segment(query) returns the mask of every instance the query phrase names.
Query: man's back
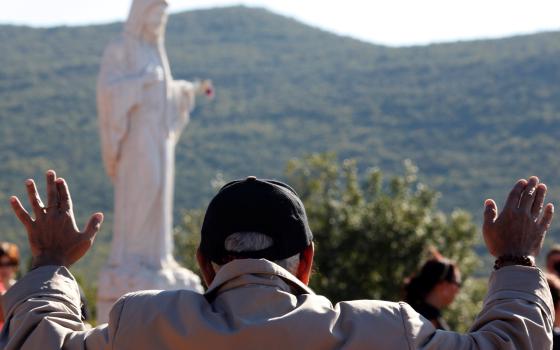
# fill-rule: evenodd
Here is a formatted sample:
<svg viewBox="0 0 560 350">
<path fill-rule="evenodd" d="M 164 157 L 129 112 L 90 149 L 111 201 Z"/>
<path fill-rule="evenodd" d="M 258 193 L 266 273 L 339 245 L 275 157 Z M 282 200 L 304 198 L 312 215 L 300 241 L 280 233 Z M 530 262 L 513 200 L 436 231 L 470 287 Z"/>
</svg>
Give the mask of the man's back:
<svg viewBox="0 0 560 350">
<path fill-rule="evenodd" d="M 483 232 L 488 251 L 497 258 L 484 305 L 468 334 L 439 331 L 407 305 L 366 300 L 340 303 L 333 307 L 327 299 L 316 295 L 306 287 L 311 273 L 314 248 L 303 205 L 293 190 L 285 184 L 252 177 L 225 185 L 211 203 L 205 216 L 197 258 L 202 273 L 209 288 L 204 296 L 182 291 L 137 293 L 121 298 L 112 309 L 109 324 L 86 331 L 80 316 L 80 294 L 75 280 L 66 268 L 80 259 L 90 247 L 103 219 L 102 213 L 93 214 L 82 233 L 76 229 L 69 191 L 64 179 L 57 178 L 53 170 L 46 173 L 47 191 L 47 207 L 42 204 L 33 180 L 26 183 L 35 218 L 31 217 L 15 196 L 10 199 L 12 207 L 27 231 L 33 254 L 32 270 L 5 294 L 6 324 L 0 335 L 0 348 L 9 350 L 42 349 L 84 350 L 91 349 L 244 349 L 391 349 L 550 349 L 552 345 L 553 305 L 550 291 L 544 275 L 535 265 L 533 257 L 538 255 L 554 212 L 553 204 L 543 205 L 547 189 L 536 177 L 520 180 L 513 186 L 500 216 L 494 200 L 485 200 Z M 229 237 L 267 232 L 273 246 L 250 251 L 234 250 L 225 244 Z M 296 252 L 299 261 L 292 274 L 271 261 L 292 258 Z M 266 215 L 255 215 L 264 209 Z"/>
<path fill-rule="evenodd" d="M 187 291 L 149 291 L 130 294 L 119 300 L 112 310 L 108 327 L 101 327 L 85 333 L 80 331 L 79 310 L 74 304 L 80 300 L 59 300 L 61 288 L 65 288 L 63 295 L 74 295 L 71 276 L 65 269 L 59 269 L 53 278 L 38 277 L 52 275 L 55 268 L 45 267 L 25 277 L 36 277 L 15 287 L 23 295 L 9 294 L 11 313 L 20 320 L 12 320 L 19 331 L 11 334 L 3 333 L 0 344 L 8 349 L 36 349 L 48 343 L 63 349 L 268 349 L 455 349 L 549 349 L 551 342 L 547 335 L 547 328 L 552 322 L 549 297 L 542 273 L 537 268 L 515 267 L 504 268 L 494 275 L 486 305 L 469 335 L 436 331 L 430 322 L 419 315 L 407 304 L 367 300 L 342 302 L 334 306 L 324 297 L 316 295 L 295 277 L 277 265 L 266 260 L 245 259 L 232 261 L 222 267 L 205 295 Z M 511 276 L 516 275 L 518 286 L 521 278 L 527 291 L 537 291 L 536 295 L 508 287 Z M 75 310 L 74 315 L 66 314 L 44 320 L 44 311 Z M 26 287 L 35 289 L 34 298 L 24 294 Z M 30 284 L 43 283 L 40 292 Z"/>
<path fill-rule="evenodd" d="M 180 344 L 186 348 L 197 349 L 332 349 L 343 348 L 408 349 L 409 345 L 403 324 L 407 312 L 414 312 L 398 303 L 375 301 L 360 301 L 340 303 L 334 307 L 328 299 L 315 294 L 279 267 L 267 261 L 235 261 L 223 267 L 217 278 L 225 279 L 224 285 L 212 285 L 209 293 L 204 296 L 186 291 L 158 292 L 154 291 L 136 293 L 127 297 L 115 309 L 111 317 L 138 322 L 121 322 L 114 338 L 118 349 L 133 349 L 142 344 L 147 349 L 172 349 Z M 136 346 L 130 346 L 130 338 L 135 338 Z M 241 274 L 249 269 L 257 273 Z M 279 272 L 288 278 L 279 277 Z"/>
</svg>

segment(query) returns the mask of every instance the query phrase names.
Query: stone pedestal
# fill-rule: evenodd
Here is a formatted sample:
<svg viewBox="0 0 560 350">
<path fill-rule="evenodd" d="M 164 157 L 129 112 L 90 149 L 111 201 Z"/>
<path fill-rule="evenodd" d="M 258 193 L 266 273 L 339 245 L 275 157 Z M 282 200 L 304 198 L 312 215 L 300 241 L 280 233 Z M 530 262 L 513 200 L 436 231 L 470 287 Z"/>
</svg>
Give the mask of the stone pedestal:
<svg viewBox="0 0 560 350">
<path fill-rule="evenodd" d="M 130 292 L 144 290 L 173 290 L 184 289 L 196 291 L 202 293 L 203 291 L 199 277 L 191 271 L 180 266 L 176 263 L 172 263 L 158 269 L 140 264 L 133 264 L 125 266 L 114 267 L 108 266 L 102 270 L 99 277 L 97 305 L 97 320 L 98 324 L 104 323 L 108 322 L 110 309 L 114 303 L 123 295 Z"/>
</svg>

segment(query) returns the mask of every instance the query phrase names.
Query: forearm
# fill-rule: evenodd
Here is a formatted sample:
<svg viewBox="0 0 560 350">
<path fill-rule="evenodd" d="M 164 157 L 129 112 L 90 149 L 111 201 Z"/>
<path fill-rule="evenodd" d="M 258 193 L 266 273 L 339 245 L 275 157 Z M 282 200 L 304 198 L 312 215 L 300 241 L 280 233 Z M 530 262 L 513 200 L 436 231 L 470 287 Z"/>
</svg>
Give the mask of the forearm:
<svg viewBox="0 0 560 350">
<path fill-rule="evenodd" d="M 549 349 L 552 343 L 552 330 L 554 309 L 550 292 L 545 276 L 538 268 L 521 266 L 507 266 L 493 273 L 490 279 L 489 290 L 482 310 L 475 321 L 470 331 L 480 343 L 483 337 L 488 338 L 488 333 L 493 333 L 491 344 L 508 344 L 505 348 L 526 349 Z"/>
<path fill-rule="evenodd" d="M 179 81 L 172 81 L 170 87 L 173 91 L 172 95 L 180 109 L 180 113 L 190 113 L 194 109 L 196 100 L 197 91 L 201 85 L 198 81 L 192 82 L 181 80 Z"/>
<path fill-rule="evenodd" d="M 86 332 L 80 316 L 80 301 L 78 287 L 74 279 L 68 270 L 62 267 L 46 266 L 32 271 L 9 290 L 5 297 L 7 331 L 2 334 L 0 340 L 0 349 L 61 349 L 87 349 L 86 338 L 93 337 L 87 342 L 103 343 L 105 338 L 103 329 Z M 67 339 L 73 339 L 74 346 L 68 347 Z M 77 338 L 83 341 L 76 342 Z"/>
</svg>

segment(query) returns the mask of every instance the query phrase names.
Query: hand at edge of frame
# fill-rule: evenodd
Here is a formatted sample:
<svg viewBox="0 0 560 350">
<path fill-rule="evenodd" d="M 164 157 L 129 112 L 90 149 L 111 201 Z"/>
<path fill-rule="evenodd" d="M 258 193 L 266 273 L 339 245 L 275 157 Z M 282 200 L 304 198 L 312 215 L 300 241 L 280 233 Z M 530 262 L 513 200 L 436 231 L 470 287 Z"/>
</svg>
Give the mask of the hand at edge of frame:
<svg viewBox="0 0 560 350">
<path fill-rule="evenodd" d="M 552 203 L 544 205 L 547 189 L 545 183 L 540 183 L 538 177 L 533 176 L 528 179 L 519 179 L 510 192 L 501 213 L 498 212 L 498 208 L 494 200 L 488 198 L 485 202 L 483 229 L 483 236 L 488 250 L 493 257 L 507 256 L 505 255 L 536 257 L 540 252 L 546 233 L 552 221 L 554 213 L 554 207 Z"/>
</svg>

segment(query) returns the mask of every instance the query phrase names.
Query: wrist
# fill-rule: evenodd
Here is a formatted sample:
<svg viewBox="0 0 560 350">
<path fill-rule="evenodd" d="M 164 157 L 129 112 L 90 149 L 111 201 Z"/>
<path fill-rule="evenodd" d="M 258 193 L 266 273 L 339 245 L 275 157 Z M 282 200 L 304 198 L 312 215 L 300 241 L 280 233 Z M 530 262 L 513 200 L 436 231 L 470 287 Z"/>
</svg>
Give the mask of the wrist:
<svg viewBox="0 0 560 350">
<path fill-rule="evenodd" d="M 495 261 L 494 270 L 498 270 L 503 267 L 508 266 L 516 265 L 523 266 L 534 267 L 536 266 L 535 262 L 535 258 L 531 255 L 520 255 L 506 254 L 498 257 Z"/>
<path fill-rule="evenodd" d="M 46 266 L 66 266 L 65 262 L 61 258 L 53 256 L 44 255 L 40 255 L 32 258 L 32 261 L 31 270 L 41 267 Z"/>
</svg>

